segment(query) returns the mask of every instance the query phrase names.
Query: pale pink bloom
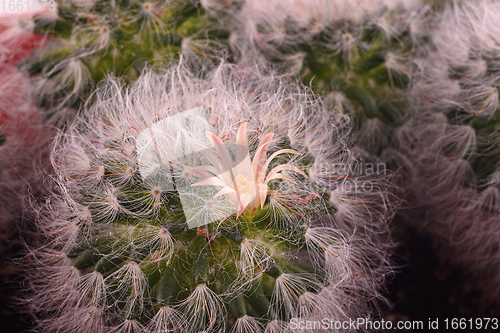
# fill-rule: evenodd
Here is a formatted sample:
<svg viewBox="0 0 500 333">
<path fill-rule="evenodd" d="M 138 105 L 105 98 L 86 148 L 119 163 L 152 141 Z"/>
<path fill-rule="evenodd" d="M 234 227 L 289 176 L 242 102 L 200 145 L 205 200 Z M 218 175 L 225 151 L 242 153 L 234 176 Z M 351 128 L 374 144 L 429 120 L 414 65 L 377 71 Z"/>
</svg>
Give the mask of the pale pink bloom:
<svg viewBox="0 0 500 333">
<path fill-rule="evenodd" d="M 287 153 L 301 155 L 297 152 L 290 149 L 281 149 L 274 153 L 266 160 L 266 149 L 273 141 L 272 139 L 275 134 L 271 133 L 261 137 L 258 147 L 251 162 L 248 152 L 247 129 L 248 123 L 244 123 L 240 127 L 237 133 L 235 143 L 245 149 L 236 149 L 237 154 L 244 154 L 247 156 L 237 156 L 236 160 L 241 162 L 234 166 L 229 150 L 222 140 L 217 136 L 210 132 L 206 133 L 207 137 L 212 141 L 215 146 L 217 154 L 208 152 L 204 152 L 214 166 L 205 166 L 193 168 L 186 167 L 196 175 L 205 179 L 192 185 L 193 186 L 212 185 L 217 186 L 220 190 L 214 198 L 222 195 L 226 195 L 227 199 L 236 205 L 238 210 L 237 215 L 238 217 L 245 212 L 255 213 L 259 206 L 262 208 L 269 193 L 268 184 L 271 180 L 278 179 L 282 179 L 295 183 L 293 179 L 281 172 L 287 170 L 295 171 L 307 178 L 306 174 L 294 166 L 285 164 L 274 167 L 268 174 L 267 172 L 268 168 L 273 159 L 282 154 Z M 219 171 L 214 167 L 219 165 Z"/>
</svg>

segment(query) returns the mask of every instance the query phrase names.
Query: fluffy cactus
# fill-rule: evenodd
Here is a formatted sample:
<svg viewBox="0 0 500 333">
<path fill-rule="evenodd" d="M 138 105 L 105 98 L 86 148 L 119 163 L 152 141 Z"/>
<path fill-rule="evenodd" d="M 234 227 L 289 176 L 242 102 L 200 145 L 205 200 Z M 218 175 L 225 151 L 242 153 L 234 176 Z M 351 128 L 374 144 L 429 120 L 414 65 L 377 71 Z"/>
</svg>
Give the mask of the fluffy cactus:
<svg viewBox="0 0 500 333">
<path fill-rule="evenodd" d="M 397 147 L 404 136 L 400 127 L 406 120 L 404 101 L 397 88 L 406 87 L 411 79 L 411 69 L 407 64 L 407 57 L 415 51 L 412 47 L 422 42 L 426 34 L 425 20 L 430 7 L 421 1 L 333 1 L 277 0 L 270 3 L 266 1 L 247 1 L 237 17 L 233 34 L 229 39 L 232 48 L 240 57 L 242 62 L 255 58 L 274 65 L 286 74 L 301 76 L 305 84 L 311 84 L 314 91 L 324 94 L 326 103 L 339 124 L 343 124 L 349 115 L 353 124 L 352 143 L 367 151 L 373 156 L 379 155 L 386 148 Z"/>
<path fill-rule="evenodd" d="M 498 289 L 500 258 L 498 254 L 498 224 L 500 219 L 498 178 L 499 158 L 499 111 L 498 77 L 500 49 L 498 23 L 500 7 L 497 2 L 489 1 L 459 2 L 444 4 L 430 39 L 431 44 L 416 62 L 420 71 L 415 77 L 413 91 L 415 99 L 414 106 L 420 107 L 418 125 L 414 127 L 419 142 L 412 158 L 417 169 L 417 196 L 427 208 L 427 218 L 438 233 L 449 239 L 452 249 L 451 260 L 468 268 L 480 279 L 482 285 L 488 285 L 489 294 Z M 443 230 L 450 231 L 443 234 Z"/>
<path fill-rule="evenodd" d="M 28 261 L 29 305 L 38 313 L 39 330 L 64 332 L 283 332 L 292 317 L 340 320 L 375 315 L 380 283 L 388 270 L 383 237 L 392 208 L 383 180 L 355 176 L 341 166 L 353 162 L 351 155 L 322 106 L 303 88 L 280 78 L 258 75 L 255 68 L 248 72 L 223 64 L 203 78 L 192 76 L 181 64 L 159 75 L 147 69 L 129 89 L 124 89 L 119 79 L 107 78 L 85 110 L 66 131 L 58 136 L 53 149 L 52 162 L 55 169 L 53 194 L 39 211 L 38 226 L 44 234 L 45 244 L 32 250 Z"/>
<path fill-rule="evenodd" d="M 34 98 L 41 105 L 53 110 L 71 107 L 78 109 L 92 91 L 94 85 L 110 73 L 124 78 L 129 82 L 137 79 L 145 64 L 152 66 L 165 65 L 181 51 L 185 58 L 189 58 L 194 66 L 202 66 L 211 62 L 214 57 L 213 48 L 223 49 L 220 40 L 224 40 L 226 34 L 217 28 L 218 20 L 222 20 L 224 12 L 233 10 L 232 2 L 227 4 L 210 1 L 168 1 L 158 2 L 126 0 L 122 1 L 63 1 L 58 4 L 57 15 L 43 16 L 35 19 L 35 31 L 53 37 L 46 48 L 34 54 L 25 65 L 32 75 L 37 75 L 34 80 Z"/>
</svg>

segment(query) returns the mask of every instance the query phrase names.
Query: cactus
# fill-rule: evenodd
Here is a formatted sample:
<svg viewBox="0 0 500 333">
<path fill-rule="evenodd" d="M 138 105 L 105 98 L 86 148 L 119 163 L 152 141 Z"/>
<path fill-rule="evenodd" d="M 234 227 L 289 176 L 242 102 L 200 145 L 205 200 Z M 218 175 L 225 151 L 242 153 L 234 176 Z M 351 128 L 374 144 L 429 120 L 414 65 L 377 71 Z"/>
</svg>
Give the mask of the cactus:
<svg viewBox="0 0 500 333">
<path fill-rule="evenodd" d="M 218 27 L 218 20 L 223 20 L 224 13 L 232 10 L 236 6 L 220 4 L 212 1 L 173 1 L 157 2 L 129 0 L 117 1 L 95 1 L 63 1 L 57 5 L 57 14 L 45 15 L 34 19 L 34 31 L 52 37 L 47 47 L 35 53 L 23 66 L 33 75 L 34 97 L 37 104 L 52 110 L 63 110 L 63 115 L 58 116 L 64 120 L 64 115 L 71 116 L 72 112 L 68 108 L 78 109 L 91 93 L 96 84 L 109 73 L 122 77 L 129 83 L 137 79 L 146 64 L 153 67 L 164 66 L 180 53 L 184 54 L 185 61 L 189 59 L 192 65 L 199 69 L 211 63 L 215 57 L 213 49 L 217 48 L 221 54 L 226 33 Z"/>
<path fill-rule="evenodd" d="M 497 137 L 498 117 L 497 113 L 499 98 L 496 79 L 498 68 L 497 61 L 500 48 L 495 44 L 495 30 L 483 30 L 482 26 L 492 27 L 499 9 L 497 5 L 484 0 L 473 4 L 466 3 L 448 4 L 439 16 L 441 21 L 432 37 L 433 48 L 429 48 L 422 58 L 415 60 L 421 63 L 421 70 L 415 80 L 414 94 L 416 100 L 425 111 L 421 113 L 430 118 L 435 125 L 428 125 L 423 135 L 428 137 L 427 150 L 437 152 L 442 156 L 447 157 L 453 174 L 462 169 L 462 175 L 457 175 L 457 183 L 463 184 L 468 172 L 473 174 L 474 180 L 469 180 L 470 185 L 484 184 L 491 181 L 490 177 L 498 168 Z M 444 191 L 452 189 L 453 185 Z"/>
<path fill-rule="evenodd" d="M 379 178 L 357 177 L 340 166 L 354 161 L 341 135 L 326 114 L 320 101 L 302 86 L 282 78 L 261 74 L 254 68 L 247 71 L 224 63 L 202 77 L 192 75 L 181 63 L 159 75 L 148 69 L 129 88 L 123 89 L 123 81 L 110 77 L 103 82 L 80 116 L 56 138 L 52 153 L 52 163 L 55 169 L 51 196 L 38 212 L 38 226 L 46 241 L 37 248 L 32 248 L 27 267 L 29 286 L 28 304 L 37 312 L 39 329 L 43 331 L 76 332 L 283 332 L 292 318 L 345 320 L 363 316 L 375 316 L 381 281 L 389 270 L 385 248 L 386 223 L 393 212 L 385 181 Z M 361 185 L 362 181 L 372 185 L 362 190 Z"/>
<path fill-rule="evenodd" d="M 413 67 L 409 61 L 411 56 L 418 51 L 418 46 L 424 42 L 428 32 L 427 21 L 431 6 L 421 1 L 327 1 L 323 0 L 305 1 L 278 0 L 269 5 L 267 1 L 247 1 L 235 20 L 233 35 L 229 39 L 231 47 L 243 63 L 252 57 L 263 63 L 270 63 L 288 75 L 300 76 L 306 85 L 311 85 L 314 91 L 325 95 L 325 103 L 338 124 L 343 124 L 350 118 L 352 122 L 352 132 L 351 143 L 375 158 L 388 148 L 398 148 L 406 143 L 407 128 L 405 124 L 409 115 L 404 112 L 408 105 L 400 91 L 411 83 Z"/>
<path fill-rule="evenodd" d="M 487 288 L 489 296 L 496 297 L 500 294 L 498 287 L 500 259 L 497 253 L 498 225 L 500 216 L 498 179 L 500 159 L 498 128 L 499 128 L 498 61 L 500 54 L 497 19 L 500 12 L 498 3 L 487 1 L 470 2 L 458 1 L 444 4 L 441 9 L 435 31 L 431 34 L 430 45 L 415 62 L 419 64 L 420 71 L 416 73 L 413 90 L 414 106 L 419 109 L 419 124 L 413 129 L 419 141 L 412 158 L 418 169 L 415 191 L 420 202 L 427 207 L 427 217 L 433 230 L 448 240 L 452 249 L 449 257 L 452 262 L 468 269 Z"/>
</svg>

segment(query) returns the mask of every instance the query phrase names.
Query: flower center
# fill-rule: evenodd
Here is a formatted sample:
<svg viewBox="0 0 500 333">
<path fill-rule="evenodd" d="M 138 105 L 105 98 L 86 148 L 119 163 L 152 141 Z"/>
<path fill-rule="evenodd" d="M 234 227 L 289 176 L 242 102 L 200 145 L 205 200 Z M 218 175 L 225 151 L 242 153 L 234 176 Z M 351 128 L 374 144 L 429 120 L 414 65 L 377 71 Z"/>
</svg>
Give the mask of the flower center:
<svg viewBox="0 0 500 333">
<path fill-rule="evenodd" d="M 238 193 L 242 194 L 246 193 L 248 194 L 252 194 L 253 192 L 254 187 L 254 183 L 253 181 L 249 181 L 244 175 L 240 174 L 239 173 L 236 177 L 236 182 L 235 189 Z"/>
</svg>

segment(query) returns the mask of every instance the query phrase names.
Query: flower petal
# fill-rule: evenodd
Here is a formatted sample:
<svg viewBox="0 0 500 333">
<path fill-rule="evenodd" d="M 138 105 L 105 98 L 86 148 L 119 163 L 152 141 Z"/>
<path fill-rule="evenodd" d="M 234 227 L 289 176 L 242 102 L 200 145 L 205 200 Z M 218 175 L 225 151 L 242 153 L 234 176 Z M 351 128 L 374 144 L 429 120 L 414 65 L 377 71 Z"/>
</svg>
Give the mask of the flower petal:
<svg viewBox="0 0 500 333">
<path fill-rule="evenodd" d="M 248 148 L 247 130 L 248 122 L 246 122 L 240 126 L 236 135 L 236 138 L 235 143 L 239 145 L 241 145 L 247 148 Z"/>
<path fill-rule="evenodd" d="M 233 162 L 230 154 L 227 148 L 224 144 L 221 139 L 211 132 L 205 132 L 206 136 L 214 143 L 220 162 L 219 167 L 220 165 L 220 172 L 223 173 L 227 171 L 230 173 L 232 182 L 234 183 L 234 176 L 232 171 L 233 167 Z"/>
<path fill-rule="evenodd" d="M 223 195 L 231 193 L 235 193 L 236 191 L 232 188 L 228 186 L 227 186 L 223 188 L 212 198 L 216 198 Z"/>
<path fill-rule="evenodd" d="M 216 176 L 210 171 L 205 169 L 209 169 L 208 168 L 196 167 L 192 167 L 186 166 L 184 164 L 184 168 L 194 175 L 200 178 L 210 178 Z M 216 169 L 214 168 L 213 168 L 214 170 Z"/>
<path fill-rule="evenodd" d="M 282 179 L 287 180 L 292 183 L 294 184 L 296 183 L 293 179 L 286 175 L 281 173 L 276 173 L 271 176 L 272 177 L 267 177 L 265 182 L 266 184 L 270 181 L 274 179 Z"/>
<path fill-rule="evenodd" d="M 239 204 L 239 209 L 237 213 L 237 217 L 239 217 L 245 210 L 248 206 L 253 200 L 255 196 L 253 195 L 255 194 L 246 193 L 242 193 L 241 195 L 240 193 Z"/>
<path fill-rule="evenodd" d="M 274 176 L 279 172 L 283 170 L 290 170 L 299 173 L 305 177 L 308 178 L 306 174 L 297 168 L 297 167 L 289 165 L 279 165 L 271 170 L 267 176 L 265 181 L 263 182 L 266 184 L 271 180 L 276 178 Z"/>
<path fill-rule="evenodd" d="M 266 155 L 264 148 L 272 142 L 272 138 L 274 135 L 274 133 L 269 133 L 261 140 L 259 146 L 254 155 L 254 157 L 252 163 L 252 169 L 255 179 L 257 183 L 262 183 L 263 179 L 259 179 L 258 174 L 262 171 L 260 171 L 264 164 L 264 162 Z M 265 174 L 265 169 L 264 172 Z"/>
<path fill-rule="evenodd" d="M 260 203 L 261 209 L 263 208 L 266 198 L 268 190 L 268 188 L 267 184 L 257 184 L 257 189 L 258 193 L 257 194 L 260 200 Z"/>
<path fill-rule="evenodd" d="M 279 155 L 285 153 L 289 153 L 297 155 L 301 155 L 301 154 L 294 150 L 290 149 L 282 149 L 272 154 L 267 160 L 264 166 L 261 170 L 259 175 L 257 175 L 258 178 L 262 180 L 261 182 L 263 182 L 264 176 L 265 178 L 265 173 L 267 170 L 272 160 Z"/>
<path fill-rule="evenodd" d="M 196 146 L 192 145 L 192 147 L 196 148 L 197 150 L 211 162 L 214 167 L 218 167 L 219 165 L 219 160 L 216 154 L 209 149 Z"/>
<path fill-rule="evenodd" d="M 246 130 L 248 123 L 243 123 L 240 127 L 237 133 L 236 141 L 235 154 L 236 161 L 237 165 L 234 166 L 234 174 L 237 175 L 241 174 L 246 177 L 249 181 L 254 182 L 254 175 L 252 171 L 252 164 L 250 158 L 247 139 L 247 132 Z"/>
<path fill-rule="evenodd" d="M 219 186 L 217 187 L 223 188 L 227 186 L 224 182 L 217 177 L 213 177 L 206 179 L 191 185 L 192 186 L 203 186 L 208 185 Z"/>
</svg>

